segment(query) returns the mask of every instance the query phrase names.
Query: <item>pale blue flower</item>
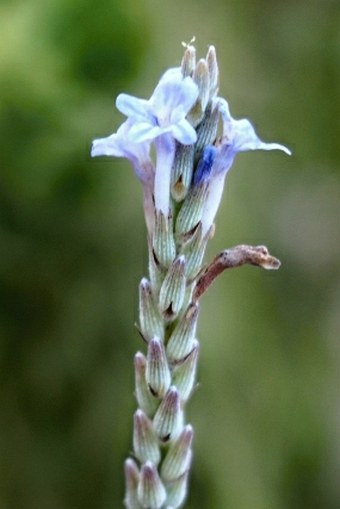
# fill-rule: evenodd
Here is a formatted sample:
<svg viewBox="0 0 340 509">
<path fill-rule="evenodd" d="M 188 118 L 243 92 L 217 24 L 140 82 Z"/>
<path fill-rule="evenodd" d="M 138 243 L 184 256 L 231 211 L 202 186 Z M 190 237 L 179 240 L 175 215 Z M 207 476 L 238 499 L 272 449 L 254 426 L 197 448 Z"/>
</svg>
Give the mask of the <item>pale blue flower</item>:
<svg viewBox="0 0 340 509">
<path fill-rule="evenodd" d="M 286 147 L 277 143 L 264 143 L 257 135 L 254 128 L 248 119 L 235 119 L 231 116 L 228 104 L 226 99 L 218 98 L 218 107 L 222 118 L 223 126 L 223 136 L 220 148 L 220 155 L 217 159 L 214 171 L 217 172 L 224 171 L 228 171 L 237 153 L 252 150 L 280 150 L 285 152 L 286 154 L 291 155 L 291 151 Z"/>
<path fill-rule="evenodd" d="M 121 94 L 117 97 L 116 106 L 133 123 L 127 137 L 134 143 L 141 143 L 147 141 L 155 141 L 157 158 L 154 188 L 154 197 L 156 211 L 168 216 L 170 209 L 170 179 L 175 149 L 174 139 L 185 145 L 196 143 L 197 136 L 195 130 L 185 117 L 195 103 L 198 96 L 198 87 L 190 77 L 183 78 L 180 68 L 169 70 L 163 75 L 149 100 L 140 99 L 126 94 Z"/>
<path fill-rule="evenodd" d="M 235 157 L 237 153 L 252 150 L 280 150 L 291 156 L 291 151 L 286 147 L 277 143 L 266 143 L 260 140 L 249 120 L 245 119 L 236 120 L 231 116 L 228 104 L 225 99 L 218 98 L 218 107 L 222 118 L 223 126 L 223 134 L 217 150 L 211 170 L 208 196 L 207 198 L 202 217 L 203 233 L 206 233 L 212 225 L 222 197 L 225 177 L 232 165 Z"/>
<path fill-rule="evenodd" d="M 152 180 L 154 184 L 154 192 L 155 208 L 166 216 L 170 213 L 169 203 L 170 195 L 170 178 L 175 149 L 175 140 L 185 145 L 194 144 L 197 138 L 196 131 L 185 117 L 196 102 L 198 95 L 198 87 L 190 77 L 184 78 L 180 68 L 176 68 L 166 71 L 163 75 L 149 100 L 140 99 L 126 94 L 120 94 L 116 100 L 117 109 L 128 117 L 116 133 L 107 138 L 94 140 L 91 154 L 95 156 L 100 155 L 108 155 L 128 158 L 132 163 L 139 179 L 143 182 Z M 155 174 L 149 170 L 153 167 L 149 154 L 150 144 L 153 140 L 155 143 L 157 158 Z"/>
<path fill-rule="evenodd" d="M 130 140 L 136 142 L 140 142 L 148 140 L 153 140 L 163 134 L 170 133 L 176 140 L 185 145 L 191 144 L 195 142 L 197 138 L 195 130 L 185 118 L 188 113 L 194 104 L 198 96 L 198 87 L 190 77 L 183 78 L 180 68 L 174 68 L 169 70 L 163 75 L 149 100 L 140 99 L 130 95 L 124 94 L 120 94 L 117 98 L 116 103 L 117 109 L 129 118 L 134 120 L 134 124 L 130 131 L 129 136 Z"/>
</svg>

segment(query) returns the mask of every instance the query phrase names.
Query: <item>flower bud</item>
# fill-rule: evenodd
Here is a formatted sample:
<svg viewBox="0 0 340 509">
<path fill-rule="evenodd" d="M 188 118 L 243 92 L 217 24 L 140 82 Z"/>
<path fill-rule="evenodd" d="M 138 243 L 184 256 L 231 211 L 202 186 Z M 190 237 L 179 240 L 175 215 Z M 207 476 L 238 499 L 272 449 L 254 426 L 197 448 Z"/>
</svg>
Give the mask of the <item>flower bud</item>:
<svg viewBox="0 0 340 509">
<path fill-rule="evenodd" d="M 201 108 L 202 112 L 204 112 L 208 103 L 210 94 L 210 81 L 209 70 L 207 62 L 205 59 L 200 59 L 197 64 L 193 76 L 193 78 L 198 87 L 199 91 L 199 99 L 201 104 Z"/>
<path fill-rule="evenodd" d="M 138 409 L 135 413 L 134 418 L 133 441 L 134 452 L 137 459 L 142 463 L 143 463 L 149 460 L 156 465 L 159 463 L 161 457 L 158 443 L 158 439 L 156 435 L 151 422 L 142 410 Z"/>
<path fill-rule="evenodd" d="M 176 254 L 175 242 L 173 236 L 172 219 L 165 216 L 162 212 L 157 212 L 155 220 L 155 228 L 153 240 L 153 250 L 156 258 L 159 264 L 163 267 L 169 267 L 174 259 Z"/>
<path fill-rule="evenodd" d="M 187 116 L 187 118 L 191 124 L 195 127 L 202 121 L 206 107 L 208 103 L 210 94 L 210 80 L 208 67 L 207 63 L 204 59 L 200 59 L 197 64 L 194 71 L 193 76 L 193 81 L 197 84 L 199 92 L 198 98 L 195 104 Z"/>
<path fill-rule="evenodd" d="M 165 394 L 169 387 L 171 382 L 171 376 L 167 360 L 163 343 L 156 337 L 151 339 L 148 345 L 147 360 L 145 377 L 152 394 L 161 399 Z"/>
<path fill-rule="evenodd" d="M 144 508 L 153 509 L 160 509 L 165 501 L 166 497 L 166 492 L 164 487 L 161 481 L 156 468 L 152 462 L 148 461 L 142 466 L 140 476 L 140 481 L 138 487 L 138 499 L 140 503 Z"/>
<path fill-rule="evenodd" d="M 195 150 L 194 145 L 182 145 L 177 143 L 171 179 L 171 194 L 174 200 L 177 202 L 183 201 L 190 187 L 192 179 L 194 163 L 194 154 Z"/>
<path fill-rule="evenodd" d="M 170 362 L 175 363 L 185 358 L 192 350 L 194 346 L 194 342 L 196 331 L 199 307 L 197 303 L 191 303 L 184 315 L 178 323 L 168 341 L 166 349 L 168 358 Z"/>
<path fill-rule="evenodd" d="M 193 435 L 193 430 L 191 425 L 186 425 L 176 441 L 171 444 L 162 464 L 161 471 L 160 471 L 163 481 L 167 483 L 175 480 L 182 476 L 189 469 L 192 455 L 191 450 L 191 446 Z"/>
<path fill-rule="evenodd" d="M 170 321 L 175 319 L 181 309 L 184 300 L 186 287 L 185 268 L 185 256 L 180 256 L 175 259 L 169 270 L 161 286 L 159 298 L 159 307 L 163 314 L 164 318 Z"/>
<path fill-rule="evenodd" d="M 145 373 L 146 369 L 146 358 L 141 352 L 137 352 L 134 359 L 135 367 L 135 394 L 137 401 L 138 405 L 145 413 L 149 417 L 153 416 L 159 404 L 159 400 L 154 396 L 150 393 L 149 387 L 146 381 Z"/>
<path fill-rule="evenodd" d="M 141 281 L 139 288 L 139 307 L 140 327 L 140 331 L 146 341 L 149 341 L 153 336 L 157 336 L 161 339 L 163 339 L 164 335 L 163 321 L 153 298 L 150 282 L 145 277 Z"/>
<path fill-rule="evenodd" d="M 184 235 L 191 231 L 194 227 L 195 228 L 201 219 L 206 200 L 207 194 L 207 186 L 206 182 L 201 182 L 200 184 L 192 188 L 189 192 L 178 214 L 176 222 L 176 235 Z"/>
<path fill-rule="evenodd" d="M 196 66 L 196 51 L 195 47 L 188 44 L 189 45 L 185 45 L 186 49 L 184 53 L 182 61 L 181 66 L 183 77 L 192 76 L 193 73 Z"/>
<path fill-rule="evenodd" d="M 213 144 L 216 139 L 217 134 L 220 115 L 218 107 L 216 106 L 216 102 L 210 102 L 207 107 L 202 121 L 197 128 L 197 141 L 195 145 L 196 154 L 200 154 L 206 146 Z"/>
<path fill-rule="evenodd" d="M 140 509 L 140 505 L 138 499 L 137 491 L 140 477 L 138 469 L 136 463 L 130 458 L 125 461 L 124 465 L 126 484 L 126 490 L 125 494 L 124 503 L 127 509 Z"/>
<path fill-rule="evenodd" d="M 219 84 L 219 70 L 217 60 L 215 46 L 210 46 L 207 53 L 206 60 L 208 68 L 210 80 L 210 99 L 212 99 L 217 95 Z"/>
<path fill-rule="evenodd" d="M 184 500 L 187 493 L 188 471 L 184 474 L 178 479 L 167 486 L 167 507 L 171 506 L 171 508 L 175 509 L 179 508 L 182 504 Z"/>
<path fill-rule="evenodd" d="M 148 244 L 149 262 L 148 264 L 150 280 L 154 298 L 156 299 L 159 293 L 159 290 L 161 286 L 162 282 L 164 278 L 164 274 L 163 270 L 155 256 L 155 254 L 151 243 L 149 240 Z"/>
<path fill-rule="evenodd" d="M 180 406 L 180 399 L 176 387 L 172 386 L 169 389 L 157 410 L 153 422 L 154 428 L 159 438 L 164 442 L 176 438 L 182 429 L 183 415 Z"/>
<path fill-rule="evenodd" d="M 203 238 L 202 233 L 202 225 L 200 221 L 195 229 L 192 233 L 191 237 L 185 243 L 182 248 L 182 252 L 186 258 L 186 276 L 189 281 L 195 278 L 202 267 L 202 263 L 208 239 L 208 235 Z"/>
<path fill-rule="evenodd" d="M 199 344 L 197 340 L 194 340 L 193 345 L 193 349 L 186 359 L 181 363 L 175 366 L 173 374 L 173 383 L 176 387 L 179 393 L 181 400 L 185 402 L 189 399 L 195 383 L 196 371 L 198 358 L 199 348 Z"/>
</svg>

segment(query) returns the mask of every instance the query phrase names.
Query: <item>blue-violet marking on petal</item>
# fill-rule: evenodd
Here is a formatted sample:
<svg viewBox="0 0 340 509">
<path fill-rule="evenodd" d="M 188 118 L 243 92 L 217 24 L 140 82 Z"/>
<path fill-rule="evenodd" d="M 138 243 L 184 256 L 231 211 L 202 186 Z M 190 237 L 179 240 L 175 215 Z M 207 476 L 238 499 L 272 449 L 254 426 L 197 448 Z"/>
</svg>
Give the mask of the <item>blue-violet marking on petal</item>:
<svg viewBox="0 0 340 509">
<path fill-rule="evenodd" d="M 203 181 L 208 179 L 211 173 L 212 168 L 216 155 L 218 151 L 216 147 L 212 146 L 205 146 L 202 156 L 198 164 L 194 174 L 194 186 L 196 186 Z"/>
</svg>

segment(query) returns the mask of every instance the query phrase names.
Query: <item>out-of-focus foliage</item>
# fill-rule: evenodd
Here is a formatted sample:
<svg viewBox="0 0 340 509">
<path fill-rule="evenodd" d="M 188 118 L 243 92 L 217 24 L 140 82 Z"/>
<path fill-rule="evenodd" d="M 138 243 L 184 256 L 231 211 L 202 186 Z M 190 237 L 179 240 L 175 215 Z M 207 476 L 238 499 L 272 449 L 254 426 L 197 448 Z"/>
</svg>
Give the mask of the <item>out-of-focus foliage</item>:
<svg viewBox="0 0 340 509">
<path fill-rule="evenodd" d="M 122 90 L 146 97 L 163 70 L 180 62 L 182 41 L 196 35 L 198 49 L 204 53 L 209 42 L 216 45 L 221 69 L 221 93 L 229 99 L 234 117 L 249 116 L 263 140 L 285 142 L 294 152 L 290 159 L 276 153 L 240 155 L 230 176 L 209 254 L 238 243 L 266 244 L 284 263 L 278 274 L 245 268 L 225 274 L 202 300 L 200 383 L 189 413 L 196 432 L 193 477 L 187 506 L 197 509 L 337 509 L 340 504 L 339 339 L 340 317 L 339 245 L 340 11 L 337 0 L 270 1 L 266 0 L 195 1 L 191 0 L 21 0 L 3 1 L 0 5 L 0 318 L 1 405 L 0 410 L 0 509 L 105 509 L 122 507 L 123 490 L 122 463 L 131 446 L 133 399 L 133 353 L 143 347 L 133 326 L 136 315 L 138 282 L 147 263 L 139 187 L 126 161 L 93 161 L 88 157 L 91 138 L 110 134 L 122 120 L 114 108 L 114 97 Z"/>
</svg>

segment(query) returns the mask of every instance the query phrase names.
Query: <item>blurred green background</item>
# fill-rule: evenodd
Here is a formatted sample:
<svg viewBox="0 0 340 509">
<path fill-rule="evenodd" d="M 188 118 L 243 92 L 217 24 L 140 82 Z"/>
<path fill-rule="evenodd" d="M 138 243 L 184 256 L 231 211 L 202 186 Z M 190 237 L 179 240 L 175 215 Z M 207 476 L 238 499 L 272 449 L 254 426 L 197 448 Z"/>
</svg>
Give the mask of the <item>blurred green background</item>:
<svg viewBox="0 0 340 509">
<path fill-rule="evenodd" d="M 114 97 L 121 91 L 148 98 L 163 70 L 181 62 L 182 42 L 196 35 L 198 53 L 204 57 L 208 44 L 216 45 L 221 72 L 221 95 L 229 99 L 233 116 L 251 118 L 263 140 L 285 143 L 294 151 L 291 159 L 278 152 L 240 154 L 230 175 L 209 256 L 222 249 L 240 243 L 266 244 L 284 263 L 278 274 L 247 267 L 224 274 L 203 299 L 199 336 L 201 340 L 199 386 L 189 407 L 188 418 L 196 430 L 190 495 L 186 507 L 197 509 L 333 509 L 340 508 L 340 333 L 339 223 L 340 55 L 340 3 L 336 0 L 71 0 L 2 0 L 0 6 L 0 314 L 1 403 L 0 408 L 0 509 L 119 509 L 124 495 L 122 464 L 131 447 L 132 415 L 134 408 L 132 354 L 143 347 L 133 325 L 137 315 L 137 285 L 146 272 L 147 260 L 140 188 L 127 161 L 89 159 L 90 140 L 114 132 L 123 119 L 114 107 Z"/>
</svg>

